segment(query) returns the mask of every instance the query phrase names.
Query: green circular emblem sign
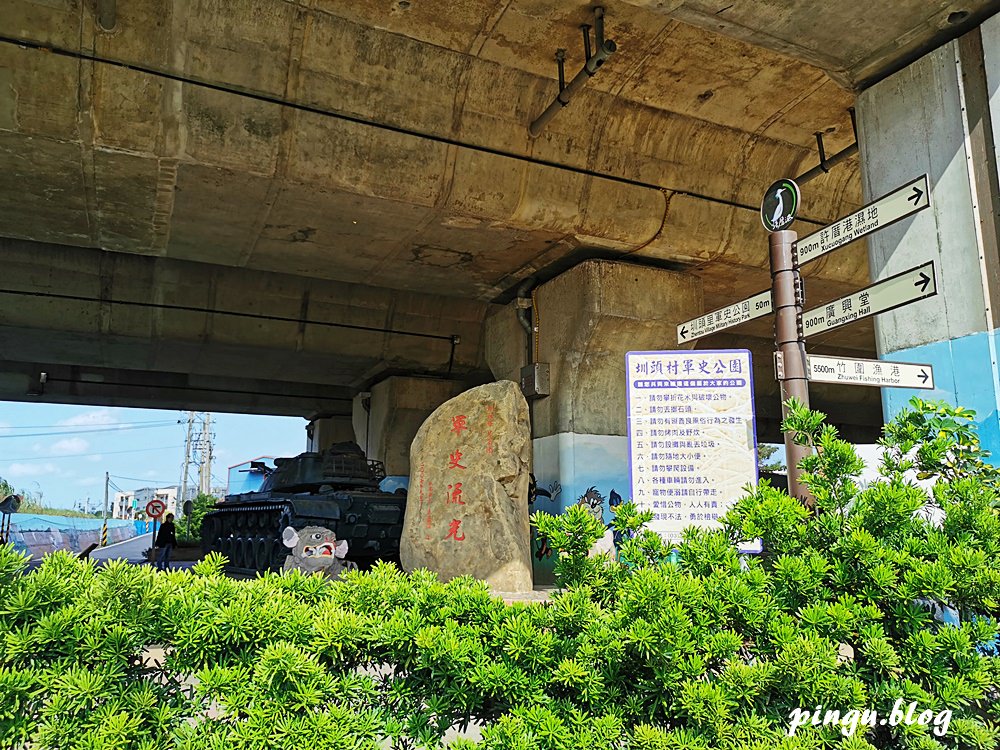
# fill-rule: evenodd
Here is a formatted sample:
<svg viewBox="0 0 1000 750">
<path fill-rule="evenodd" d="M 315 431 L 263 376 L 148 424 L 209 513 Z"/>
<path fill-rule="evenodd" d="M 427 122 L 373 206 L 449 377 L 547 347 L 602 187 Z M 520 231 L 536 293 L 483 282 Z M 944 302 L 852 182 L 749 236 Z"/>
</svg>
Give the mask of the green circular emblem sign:
<svg viewBox="0 0 1000 750">
<path fill-rule="evenodd" d="M 795 219 L 799 205 L 800 197 L 800 191 L 798 185 L 791 179 L 786 178 L 774 182 L 765 193 L 761 205 L 761 218 L 763 225 L 768 232 L 780 231 L 789 227 Z"/>
</svg>

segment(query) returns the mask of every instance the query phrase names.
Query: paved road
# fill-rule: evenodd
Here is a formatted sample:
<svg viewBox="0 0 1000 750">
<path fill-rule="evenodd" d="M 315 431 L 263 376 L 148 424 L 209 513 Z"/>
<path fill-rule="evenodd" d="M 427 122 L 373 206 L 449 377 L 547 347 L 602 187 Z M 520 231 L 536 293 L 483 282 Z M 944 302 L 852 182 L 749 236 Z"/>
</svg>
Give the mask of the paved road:
<svg viewBox="0 0 1000 750">
<path fill-rule="evenodd" d="M 123 558 L 135 563 L 144 562 L 144 553 L 152 544 L 153 533 L 146 533 L 104 548 L 98 548 L 91 552 L 90 559 L 97 560 L 106 560 Z"/>
</svg>

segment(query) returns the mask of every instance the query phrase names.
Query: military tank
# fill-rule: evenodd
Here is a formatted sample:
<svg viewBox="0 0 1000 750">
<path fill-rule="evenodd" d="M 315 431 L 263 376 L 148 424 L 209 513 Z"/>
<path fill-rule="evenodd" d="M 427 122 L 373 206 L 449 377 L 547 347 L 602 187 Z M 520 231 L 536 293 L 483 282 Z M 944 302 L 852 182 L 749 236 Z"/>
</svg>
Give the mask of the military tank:
<svg viewBox="0 0 1000 750">
<path fill-rule="evenodd" d="M 358 445 L 349 442 L 336 444 L 322 452 L 305 452 L 293 458 L 278 458 L 259 491 L 226 496 L 202 521 L 202 547 L 205 552 L 218 551 L 229 559 L 229 569 L 239 572 L 280 570 L 289 551 L 282 542 L 282 531 L 290 526 L 298 530 L 308 526 L 324 526 L 349 543 L 348 558 L 364 569 L 379 559 L 398 562 L 406 495 L 380 492 L 379 482 L 386 477 L 382 462 L 368 460 Z"/>
</svg>

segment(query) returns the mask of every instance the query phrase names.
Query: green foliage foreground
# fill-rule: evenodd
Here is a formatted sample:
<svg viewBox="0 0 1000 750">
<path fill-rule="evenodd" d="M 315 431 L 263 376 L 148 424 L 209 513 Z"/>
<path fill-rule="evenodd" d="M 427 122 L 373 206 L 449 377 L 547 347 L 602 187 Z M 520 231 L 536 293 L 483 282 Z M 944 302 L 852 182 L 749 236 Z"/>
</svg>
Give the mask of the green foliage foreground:
<svg viewBox="0 0 1000 750">
<path fill-rule="evenodd" d="M 861 491 L 854 482 L 860 466 L 852 449 L 813 413 L 797 408 L 788 425 L 818 451 L 807 467 L 819 511 L 814 517 L 798 502 L 763 484 L 726 515 L 724 532 L 688 531 L 675 565 L 659 537 L 641 528 L 649 517 L 624 504 L 614 522 L 627 538 L 618 561 L 586 556 L 604 526 L 578 508 L 558 517 L 536 514 L 535 523 L 559 552 L 558 573 L 565 587 L 547 604 L 504 604 L 478 582 L 462 578 L 443 584 L 426 571 L 407 576 L 388 564 L 332 582 L 296 573 L 237 582 L 222 575 L 220 557 L 205 560 L 192 572 L 162 573 L 117 562 L 102 568 L 56 553 L 30 574 L 11 548 L 0 548 L 0 747 L 78 750 L 231 750 L 437 747 L 446 728 L 475 721 L 483 725 L 481 747 L 499 750 L 764 748 L 994 748 L 1000 663 L 982 648 L 995 637 L 1000 593 L 1000 523 L 988 468 L 974 451 L 933 444 L 948 472 L 938 476 L 921 445 L 948 433 L 928 426 L 931 405 L 903 416 L 886 435 L 890 448 L 881 481 Z M 928 726 L 864 727 L 846 738 L 834 727 L 803 727 L 788 737 L 789 712 L 796 708 L 877 709 L 887 715 L 897 697 L 953 714 L 946 736 L 936 737 Z M 940 521 L 925 521 L 926 495 L 902 476 L 914 460 L 931 479 Z M 959 627 L 944 625 L 930 614 L 933 605 L 951 606 L 966 615 Z M 765 554 L 740 557 L 733 543 L 762 537 Z"/>
</svg>

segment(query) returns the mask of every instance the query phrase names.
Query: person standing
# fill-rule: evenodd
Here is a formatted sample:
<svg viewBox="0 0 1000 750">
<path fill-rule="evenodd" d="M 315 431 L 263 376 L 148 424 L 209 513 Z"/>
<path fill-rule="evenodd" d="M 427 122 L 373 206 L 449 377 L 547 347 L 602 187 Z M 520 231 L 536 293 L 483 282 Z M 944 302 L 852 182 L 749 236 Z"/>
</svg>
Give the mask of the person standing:
<svg viewBox="0 0 1000 750">
<path fill-rule="evenodd" d="M 176 533 L 174 521 L 174 514 L 171 513 L 166 515 L 164 522 L 161 525 L 155 541 L 154 546 L 160 550 L 156 562 L 156 568 L 159 570 L 167 570 L 169 566 L 169 560 L 172 549 L 176 546 Z"/>
</svg>

